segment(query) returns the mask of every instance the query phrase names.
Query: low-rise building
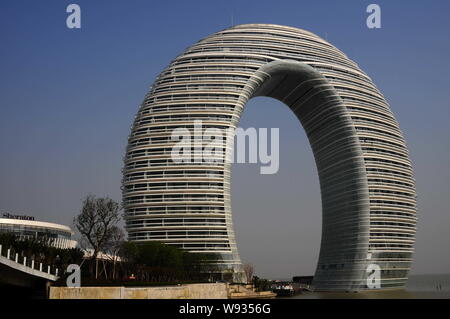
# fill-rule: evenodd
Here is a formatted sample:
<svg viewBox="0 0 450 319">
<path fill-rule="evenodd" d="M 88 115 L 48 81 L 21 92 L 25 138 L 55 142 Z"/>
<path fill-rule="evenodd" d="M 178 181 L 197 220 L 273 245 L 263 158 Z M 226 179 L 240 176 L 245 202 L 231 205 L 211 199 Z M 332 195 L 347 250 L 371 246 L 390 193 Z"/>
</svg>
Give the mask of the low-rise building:
<svg viewBox="0 0 450 319">
<path fill-rule="evenodd" d="M 74 233 L 70 227 L 54 223 L 40 221 L 36 221 L 34 217 L 21 215 L 14 215 L 7 213 L 2 213 L 0 219 L 0 233 L 10 233 L 15 235 L 20 239 L 37 239 L 45 241 L 50 245 L 57 248 L 64 248 L 62 249 L 75 248 L 77 245 L 77 241 L 73 240 L 72 237 Z"/>
</svg>

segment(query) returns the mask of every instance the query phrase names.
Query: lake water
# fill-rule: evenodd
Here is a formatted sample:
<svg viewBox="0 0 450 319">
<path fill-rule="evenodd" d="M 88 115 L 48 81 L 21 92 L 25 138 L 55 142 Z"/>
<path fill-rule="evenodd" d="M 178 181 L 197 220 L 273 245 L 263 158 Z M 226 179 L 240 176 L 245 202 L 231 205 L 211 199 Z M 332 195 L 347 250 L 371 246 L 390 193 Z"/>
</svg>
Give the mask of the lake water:
<svg viewBox="0 0 450 319">
<path fill-rule="evenodd" d="M 369 298 L 379 299 L 392 298 L 401 298 L 406 299 L 417 298 L 450 299 L 450 274 L 440 274 L 438 275 L 410 275 L 407 285 L 405 290 L 373 291 L 354 293 L 342 293 L 320 292 L 306 292 L 289 298 L 300 299 L 313 299 L 336 298 L 358 298 L 362 299 Z"/>
</svg>

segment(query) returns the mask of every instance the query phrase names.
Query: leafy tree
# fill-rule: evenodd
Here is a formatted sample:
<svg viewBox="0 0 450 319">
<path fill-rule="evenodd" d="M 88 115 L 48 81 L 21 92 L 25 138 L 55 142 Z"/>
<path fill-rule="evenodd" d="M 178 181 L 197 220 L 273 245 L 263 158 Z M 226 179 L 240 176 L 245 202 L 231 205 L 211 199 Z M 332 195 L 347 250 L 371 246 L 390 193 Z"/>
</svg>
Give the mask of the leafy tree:
<svg viewBox="0 0 450 319">
<path fill-rule="evenodd" d="M 121 251 L 121 255 L 126 261 L 131 263 L 135 263 L 138 257 L 139 253 L 139 247 L 136 243 L 128 241 L 125 241 L 122 245 Z"/>
<path fill-rule="evenodd" d="M 61 270 L 66 269 L 69 264 L 79 264 L 82 262 L 84 254 L 79 248 L 63 249 L 50 246 L 48 241 L 35 238 L 22 239 L 10 233 L 3 234 L 0 234 L 0 245 L 1 245 L 7 249 L 11 248 L 15 253 L 19 253 L 23 257 L 27 257 L 28 260 L 35 260 L 35 262 L 41 262 L 55 267 Z"/>
<path fill-rule="evenodd" d="M 121 265 L 125 268 L 128 275 L 133 274 L 137 280 L 145 282 L 176 282 L 188 280 L 189 281 L 206 281 L 210 280 L 211 276 L 218 273 L 218 268 L 216 264 L 218 254 L 212 254 L 190 253 L 173 246 L 154 241 L 149 242 L 139 243 L 124 242 L 121 252 L 123 259 Z"/>
<path fill-rule="evenodd" d="M 138 247 L 138 254 L 136 262 L 145 265 L 155 267 L 166 267 L 181 268 L 182 264 L 182 251 L 172 246 L 161 243 L 159 242 L 153 241 L 140 244 Z"/>
</svg>

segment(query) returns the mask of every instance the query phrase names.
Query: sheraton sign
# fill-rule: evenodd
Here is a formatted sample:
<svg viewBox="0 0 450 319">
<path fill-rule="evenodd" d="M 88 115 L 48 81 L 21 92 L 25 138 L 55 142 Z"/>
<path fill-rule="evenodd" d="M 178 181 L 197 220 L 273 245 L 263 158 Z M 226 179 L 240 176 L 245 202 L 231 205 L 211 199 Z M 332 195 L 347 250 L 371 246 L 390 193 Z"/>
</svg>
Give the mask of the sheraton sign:
<svg viewBox="0 0 450 319">
<path fill-rule="evenodd" d="M 34 221 L 35 219 L 35 218 L 31 216 L 21 215 L 15 215 L 8 213 L 4 212 L 6 213 L 2 213 L 2 218 L 12 219 L 21 220 L 25 220 Z"/>
</svg>

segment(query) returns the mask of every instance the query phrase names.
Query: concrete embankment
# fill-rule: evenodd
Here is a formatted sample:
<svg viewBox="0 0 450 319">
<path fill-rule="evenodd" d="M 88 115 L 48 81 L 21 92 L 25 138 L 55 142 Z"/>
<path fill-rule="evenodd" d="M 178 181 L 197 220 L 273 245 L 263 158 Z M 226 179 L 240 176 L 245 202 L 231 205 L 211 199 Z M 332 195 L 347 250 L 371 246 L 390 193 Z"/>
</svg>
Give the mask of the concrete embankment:
<svg viewBox="0 0 450 319">
<path fill-rule="evenodd" d="M 243 286 L 238 287 L 234 285 L 231 286 L 225 283 L 207 283 L 203 284 L 192 284 L 176 286 L 154 287 L 82 287 L 78 288 L 60 287 L 51 287 L 49 299 L 215 299 L 258 298 L 273 298 L 274 294 L 270 292 L 256 292 Z"/>
<path fill-rule="evenodd" d="M 249 284 L 247 285 L 235 284 L 231 284 L 233 285 L 228 285 L 228 298 L 231 299 L 268 299 L 275 298 L 276 294 L 270 291 L 265 291 L 257 292 L 254 286 Z"/>
</svg>

